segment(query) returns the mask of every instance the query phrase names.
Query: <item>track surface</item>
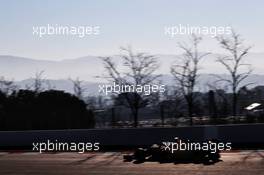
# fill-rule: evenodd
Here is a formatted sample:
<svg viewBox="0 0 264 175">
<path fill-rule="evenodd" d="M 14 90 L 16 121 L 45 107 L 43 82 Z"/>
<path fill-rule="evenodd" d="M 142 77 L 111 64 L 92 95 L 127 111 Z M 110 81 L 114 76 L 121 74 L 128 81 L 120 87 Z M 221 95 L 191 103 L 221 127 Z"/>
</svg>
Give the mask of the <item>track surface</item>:
<svg viewBox="0 0 264 175">
<path fill-rule="evenodd" d="M 161 164 L 157 162 L 147 162 L 139 164 L 135 164 L 131 162 L 123 162 L 122 158 L 124 153 L 111 152 L 101 153 L 84 153 L 86 154 L 70 153 L 42 154 L 34 153 L 14 153 L 0 152 L 0 175 L 52 175 L 66 174 L 67 175 L 136 175 L 169 175 L 173 174 L 186 175 L 193 175 L 191 174 L 200 175 L 208 174 L 219 175 L 255 175 L 264 174 L 264 151 L 238 151 L 236 152 L 222 153 L 221 161 L 213 165 L 193 164 L 192 163 L 186 164 L 181 164 L 165 163 Z"/>
</svg>

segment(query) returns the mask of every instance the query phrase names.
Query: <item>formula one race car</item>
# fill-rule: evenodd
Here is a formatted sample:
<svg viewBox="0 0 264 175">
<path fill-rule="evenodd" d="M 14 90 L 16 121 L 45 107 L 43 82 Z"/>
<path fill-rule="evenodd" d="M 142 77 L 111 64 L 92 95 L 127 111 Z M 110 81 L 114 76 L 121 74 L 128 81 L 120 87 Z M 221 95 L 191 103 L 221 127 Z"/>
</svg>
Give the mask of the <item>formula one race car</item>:
<svg viewBox="0 0 264 175">
<path fill-rule="evenodd" d="M 220 157 L 219 151 L 217 149 L 214 153 L 210 150 L 205 150 L 201 149 L 197 150 L 182 150 L 172 151 L 168 149 L 167 150 L 167 146 L 163 144 L 159 145 L 158 144 L 154 144 L 150 147 L 144 148 L 137 148 L 133 154 L 128 155 L 124 155 L 124 157 L 123 157 L 125 161 L 132 161 L 134 160 L 139 163 L 139 162 L 152 161 L 157 161 L 163 163 L 167 162 L 182 163 L 214 163 L 219 161 Z M 212 141 L 207 141 L 208 144 L 212 143 Z M 183 140 L 178 139 L 177 142 L 180 140 L 181 141 Z"/>
</svg>

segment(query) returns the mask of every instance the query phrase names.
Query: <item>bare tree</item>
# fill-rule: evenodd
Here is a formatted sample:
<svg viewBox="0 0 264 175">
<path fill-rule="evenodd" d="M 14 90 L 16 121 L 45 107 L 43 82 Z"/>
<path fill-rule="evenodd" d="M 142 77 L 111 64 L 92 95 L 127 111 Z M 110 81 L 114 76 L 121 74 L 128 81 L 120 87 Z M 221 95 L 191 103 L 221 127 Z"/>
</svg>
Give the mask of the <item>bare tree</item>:
<svg viewBox="0 0 264 175">
<path fill-rule="evenodd" d="M 71 79 L 70 77 L 70 79 L 73 84 L 73 88 L 75 96 L 76 96 L 80 99 L 83 99 L 84 91 L 85 93 L 86 89 L 83 85 L 83 81 L 78 78 L 80 77 L 75 78 L 77 79 Z"/>
<path fill-rule="evenodd" d="M 243 63 L 243 60 L 248 53 L 248 51 L 252 48 L 249 46 L 245 47 L 242 40 L 240 35 L 238 34 L 233 30 L 232 29 L 232 33 L 231 37 L 226 37 L 222 36 L 217 38 L 222 48 L 226 50 L 229 55 L 228 56 L 218 57 L 217 61 L 226 68 L 231 77 L 230 79 L 218 76 L 219 80 L 217 81 L 225 81 L 231 87 L 232 91 L 232 106 L 233 116 L 237 116 L 237 108 L 238 92 L 240 84 L 250 75 L 252 71 L 251 66 L 252 65 Z M 242 70 L 245 66 L 246 70 Z M 246 86 L 250 84 L 245 85 Z"/>
<path fill-rule="evenodd" d="M 228 86 L 226 85 L 221 85 L 219 81 L 216 81 L 212 83 L 207 83 L 207 85 L 209 88 L 209 93 L 210 91 L 214 92 L 215 96 L 216 107 L 217 115 L 217 116 L 219 115 L 223 116 L 227 116 L 230 110 L 229 109 L 230 104 L 229 103 L 229 97 L 227 91 L 228 93 Z"/>
<path fill-rule="evenodd" d="M 125 47 L 127 48 L 122 47 L 121 50 L 123 53 L 121 57 L 124 68 L 121 72 L 122 69 L 118 69 L 116 63 L 109 57 L 102 58 L 105 68 L 107 71 L 108 76 L 107 78 L 119 85 L 134 85 L 136 88 L 138 85 L 143 86 L 149 84 L 155 81 L 160 75 L 154 75 L 154 72 L 158 69 L 159 65 L 155 56 L 144 53 L 143 52 L 135 53 L 132 51 L 131 47 Z M 143 95 L 145 93 L 133 92 L 131 93 L 126 93 L 120 94 L 122 99 L 125 99 L 126 103 L 125 103 L 127 107 L 129 107 L 134 118 L 134 127 L 138 126 L 138 110 L 146 105 L 146 100 L 149 96 Z"/>
<path fill-rule="evenodd" d="M 43 74 L 44 76 L 44 72 L 43 70 L 41 71 L 37 71 L 35 74 L 34 79 L 33 77 L 33 82 L 32 84 L 28 84 L 26 85 L 26 89 L 30 89 L 28 90 L 32 89 L 34 92 L 38 93 L 44 90 L 45 90 L 45 85 L 47 82 L 47 80 L 45 80 Z"/>
<path fill-rule="evenodd" d="M 191 126 L 192 124 L 193 109 L 195 96 L 194 95 L 195 86 L 197 82 L 199 68 L 199 64 L 202 58 L 203 58 L 209 54 L 210 53 L 204 53 L 202 54 L 198 52 L 198 46 L 202 38 L 195 35 L 192 35 L 191 42 L 191 47 L 186 46 L 186 44 L 180 43 L 179 42 L 179 46 L 184 52 L 182 56 L 180 56 L 180 58 L 181 62 L 173 65 L 171 67 L 171 73 L 179 85 L 179 88 L 185 99 L 187 103 L 188 107 L 188 115 L 190 118 L 190 122 Z"/>
<path fill-rule="evenodd" d="M 44 72 L 42 69 L 42 71 L 36 72 L 35 75 L 33 87 L 35 92 L 40 92 L 44 90 L 43 84 L 44 82 L 43 76 Z"/>
<path fill-rule="evenodd" d="M 0 77 L 0 91 L 1 91 L 5 94 L 7 95 L 16 90 L 17 89 L 17 85 L 14 84 L 14 81 L 10 80 L 6 80 L 4 77 Z"/>
</svg>

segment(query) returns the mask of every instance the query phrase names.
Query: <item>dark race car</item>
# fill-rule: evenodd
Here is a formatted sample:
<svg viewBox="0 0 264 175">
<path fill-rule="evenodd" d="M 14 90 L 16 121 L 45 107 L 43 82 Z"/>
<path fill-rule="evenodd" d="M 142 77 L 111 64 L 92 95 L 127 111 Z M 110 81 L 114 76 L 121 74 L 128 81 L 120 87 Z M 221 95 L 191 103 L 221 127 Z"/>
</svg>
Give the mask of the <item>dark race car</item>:
<svg viewBox="0 0 264 175">
<path fill-rule="evenodd" d="M 182 150 L 172 151 L 168 149 L 167 148 L 164 144 L 153 144 L 152 146 L 145 148 L 137 148 L 134 152 L 133 154 L 128 155 L 124 155 L 124 160 L 127 161 L 133 161 L 140 163 L 140 162 L 151 161 L 156 161 L 162 163 L 168 162 L 181 163 L 214 163 L 219 161 L 220 157 L 219 151 L 218 150 L 213 153 L 209 150 Z M 213 141 L 208 141 L 208 143 L 210 142 L 211 143 Z"/>
</svg>

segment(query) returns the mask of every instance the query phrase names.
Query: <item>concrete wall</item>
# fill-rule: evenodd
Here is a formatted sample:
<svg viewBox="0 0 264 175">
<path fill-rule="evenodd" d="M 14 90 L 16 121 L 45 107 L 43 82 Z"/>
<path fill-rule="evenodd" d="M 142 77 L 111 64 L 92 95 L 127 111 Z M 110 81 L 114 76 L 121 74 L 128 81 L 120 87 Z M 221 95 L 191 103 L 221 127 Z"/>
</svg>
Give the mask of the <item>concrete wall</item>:
<svg viewBox="0 0 264 175">
<path fill-rule="evenodd" d="M 246 143 L 259 144 L 264 144 L 264 124 L 249 124 L 247 125 L 240 125 L 206 126 L 183 127 L 173 128 L 152 128 L 130 129 L 94 129 L 74 130 L 70 130 L 28 131 L 4 131 L 0 132 L 0 147 L 4 147 L 31 146 L 33 142 L 45 142 L 49 139 L 50 140 L 57 140 L 60 142 L 98 142 L 102 145 L 113 146 L 125 146 L 148 145 L 155 143 L 159 143 L 163 141 L 173 141 L 173 137 L 178 137 L 191 140 L 189 141 L 203 141 L 210 138 L 216 138 L 224 142 L 230 142 L 240 144 Z"/>
</svg>

